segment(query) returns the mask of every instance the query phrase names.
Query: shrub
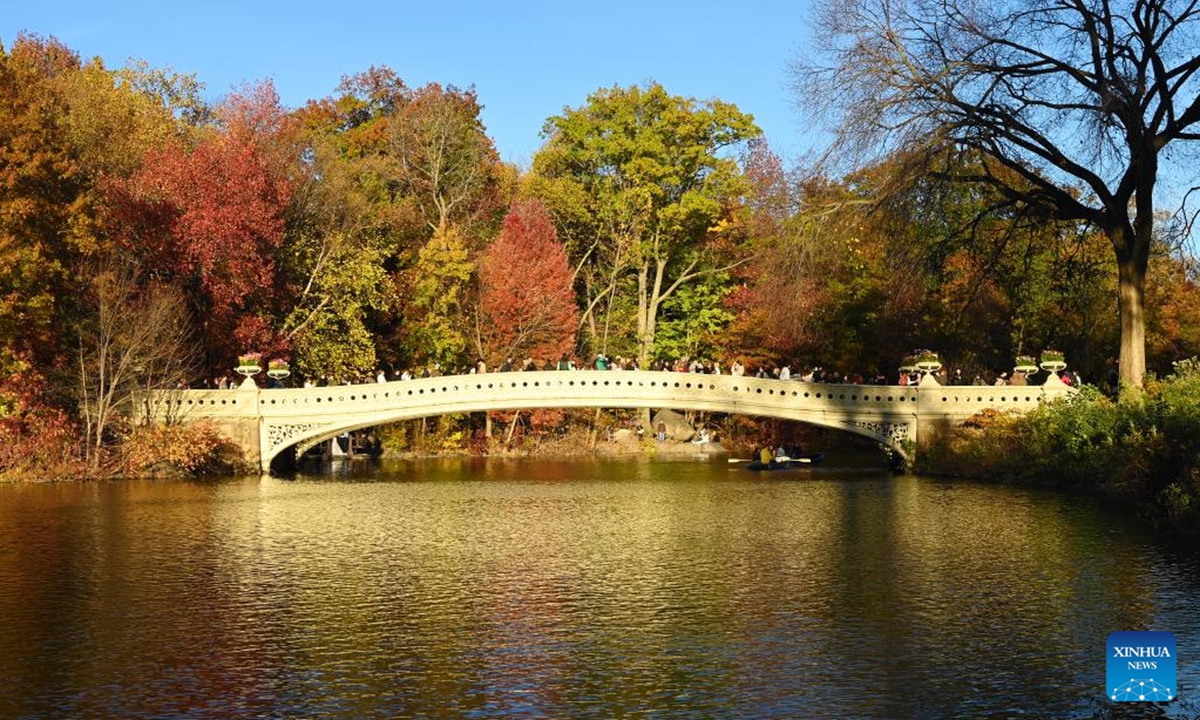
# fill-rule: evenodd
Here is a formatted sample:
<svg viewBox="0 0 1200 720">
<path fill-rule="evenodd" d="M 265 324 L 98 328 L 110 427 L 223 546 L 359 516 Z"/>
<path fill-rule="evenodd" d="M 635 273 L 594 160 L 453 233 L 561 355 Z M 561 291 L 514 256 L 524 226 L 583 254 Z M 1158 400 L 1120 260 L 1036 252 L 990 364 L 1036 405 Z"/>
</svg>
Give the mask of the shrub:
<svg viewBox="0 0 1200 720">
<path fill-rule="evenodd" d="M 1145 514 L 1193 533 L 1200 533 L 1200 363 L 1177 363 L 1176 374 L 1164 380 L 1149 380 L 1144 391 L 1124 393 L 1115 402 L 1093 388 L 1083 387 L 1079 393 L 1041 406 L 1021 417 L 986 410 L 963 423 L 952 437 L 940 439 L 919 457 L 922 469 L 979 477 L 1085 488 L 1131 500 Z"/>
<path fill-rule="evenodd" d="M 240 451 L 232 443 L 222 436 L 210 422 L 200 421 L 187 424 L 159 425 L 146 425 L 135 428 L 124 442 L 122 467 L 127 474 L 149 476 L 185 474 L 195 476 L 232 473 L 242 462 Z"/>
</svg>

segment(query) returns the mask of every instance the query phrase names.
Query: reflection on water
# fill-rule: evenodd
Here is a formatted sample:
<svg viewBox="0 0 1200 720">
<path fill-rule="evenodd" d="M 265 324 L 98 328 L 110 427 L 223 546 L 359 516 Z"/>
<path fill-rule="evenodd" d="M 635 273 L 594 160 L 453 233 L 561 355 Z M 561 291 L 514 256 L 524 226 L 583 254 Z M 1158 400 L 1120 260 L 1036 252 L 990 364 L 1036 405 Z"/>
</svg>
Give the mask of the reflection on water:
<svg viewBox="0 0 1200 720">
<path fill-rule="evenodd" d="M 1013 489 L 885 476 L 863 471 L 801 471 L 761 477 L 723 464 L 619 462 L 506 462 L 465 460 L 400 464 L 285 480 L 252 478 L 211 483 L 132 482 L 0 487 L 0 716 L 371 717 L 470 716 L 860 717 L 1089 714 L 1102 702 L 1105 637 L 1115 629 L 1173 630 L 1181 657 L 1200 658 L 1200 558 L 1171 551 L 1085 499 Z M 1200 679 L 1199 663 L 1183 661 L 1180 682 L 1185 699 Z"/>
</svg>

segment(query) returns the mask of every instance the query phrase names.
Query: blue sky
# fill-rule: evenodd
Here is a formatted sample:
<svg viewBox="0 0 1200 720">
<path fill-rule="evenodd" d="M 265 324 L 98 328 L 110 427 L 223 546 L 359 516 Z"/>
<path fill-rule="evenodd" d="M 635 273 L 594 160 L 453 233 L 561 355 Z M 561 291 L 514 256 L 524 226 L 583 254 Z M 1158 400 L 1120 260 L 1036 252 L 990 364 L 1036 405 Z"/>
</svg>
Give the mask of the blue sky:
<svg viewBox="0 0 1200 720">
<path fill-rule="evenodd" d="M 657 80 L 674 94 L 729 101 L 755 116 L 777 152 L 789 160 L 811 150 L 816 135 L 807 131 L 787 88 L 787 65 L 805 46 L 807 2 L 768 1 L 739 4 L 705 1 L 525 2 L 496 3 L 476 2 L 210 2 L 206 4 L 162 2 L 103 3 L 93 2 L 22 3 L 0 14 L 0 40 L 7 46 L 20 30 L 58 38 L 85 58 L 99 56 L 115 68 L 132 56 L 182 73 L 194 73 L 206 86 L 210 100 L 245 82 L 272 78 L 284 103 L 291 107 L 332 94 L 341 77 L 377 65 L 391 66 L 411 87 L 434 81 L 461 86 L 475 85 L 484 106 L 484 120 L 503 158 L 526 166 L 539 145 L 542 122 L 566 106 L 580 106 L 595 88 Z"/>
</svg>

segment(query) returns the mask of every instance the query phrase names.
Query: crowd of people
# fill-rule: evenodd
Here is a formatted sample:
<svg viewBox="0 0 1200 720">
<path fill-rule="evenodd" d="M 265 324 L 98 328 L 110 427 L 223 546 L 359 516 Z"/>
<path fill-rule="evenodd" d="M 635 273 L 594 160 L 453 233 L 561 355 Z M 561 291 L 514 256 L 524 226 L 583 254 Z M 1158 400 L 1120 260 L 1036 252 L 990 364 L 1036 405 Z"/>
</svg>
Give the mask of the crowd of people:
<svg viewBox="0 0 1200 720">
<path fill-rule="evenodd" d="M 557 371 L 635 371 L 641 369 L 637 358 L 618 356 L 611 358 L 597 353 L 589 363 L 567 353 L 557 358 L 539 362 L 530 356 L 518 361 L 507 357 L 496 369 L 490 369 L 482 357 L 470 366 L 447 368 L 436 362 L 416 369 L 395 369 L 390 372 L 379 367 L 373 375 L 365 374 L 348 377 L 323 375 L 303 380 L 303 388 L 396 381 L 452 375 L 480 374 L 490 372 Z M 818 383 L 869 385 L 889 385 L 889 378 L 881 373 L 845 373 L 816 366 L 802 370 L 793 370 L 790 364 L 761 365 L 752 370 L 736 358 L 724 366 L 719 361 L 684 357 L 675 360 L 659 359 L 651 362 L 648 369 L 655 371 L 739 376 Z M 1003 371 L 995 374 L 976 372 L 965 373 L 961 367 L 949 372 L 944 368 L 934 373 L 934 378 L 942 385 L 1000 386 L 1005 385 L 1042 385 L 1049 374 L 1044 371 L 1030 374 Z M 237 380 L 223 376 L 204 383 L 207 388 L 224 389 L 236 387 Z M 900 371 L 896 383 L 903 386 L 917 384 L 922 376 L 920 372 Z M 1065 384 L 1076 386 L 1081 382 L 1078 374 L 1071 371 L 1061 371 L 1057 374 Z M 281 382 L 270 380 L 267 387 L 282 387 Z"/>
</svg>

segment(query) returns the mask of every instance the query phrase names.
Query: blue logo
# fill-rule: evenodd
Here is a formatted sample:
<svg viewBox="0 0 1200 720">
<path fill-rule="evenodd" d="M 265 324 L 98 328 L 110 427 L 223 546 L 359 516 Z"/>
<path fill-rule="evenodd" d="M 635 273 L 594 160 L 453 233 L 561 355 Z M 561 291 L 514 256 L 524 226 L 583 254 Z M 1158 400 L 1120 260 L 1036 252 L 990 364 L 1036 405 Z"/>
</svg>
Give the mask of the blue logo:
<svg viewBox="0 0 1200 720">
<path fill-rule="evenodd" d="M 1121 631 L 1110 633 L 1107 642 L 1107 694 L 1110 700 L 1118 702 L 1166 702 L 1177 698 L 1176 671 L 1176 641 L 1172 632 L 1158 631 L 1137 632 Z"/>
</svg>

